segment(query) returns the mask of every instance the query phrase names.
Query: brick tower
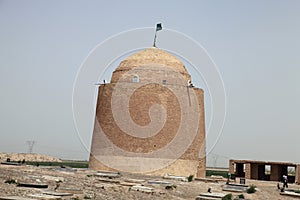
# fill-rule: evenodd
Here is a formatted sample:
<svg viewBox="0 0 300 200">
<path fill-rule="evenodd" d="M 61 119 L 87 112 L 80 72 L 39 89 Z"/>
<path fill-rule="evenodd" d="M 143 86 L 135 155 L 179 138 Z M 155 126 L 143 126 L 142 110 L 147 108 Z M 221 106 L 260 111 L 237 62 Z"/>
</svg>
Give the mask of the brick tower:
<svg viewBox="0 0 300 200">
<path fill-rule="evenodd" d="M 193 175 L 197 177 L 204 177 L 206 168 L 205 133 L 204 98 L 203 90 L 195 87 L 191 83 L 191 78 L 182 62 L 172 54 L 157 48 L 153 47 L 138 52 L 123 60 L 113 73 L 110 83 L 99 85 L 96 112 L 89 164 L 90 168 L 96 170 L 121 171 L 158 175 L 171 174 L 185 176 Z"/>
</svg>

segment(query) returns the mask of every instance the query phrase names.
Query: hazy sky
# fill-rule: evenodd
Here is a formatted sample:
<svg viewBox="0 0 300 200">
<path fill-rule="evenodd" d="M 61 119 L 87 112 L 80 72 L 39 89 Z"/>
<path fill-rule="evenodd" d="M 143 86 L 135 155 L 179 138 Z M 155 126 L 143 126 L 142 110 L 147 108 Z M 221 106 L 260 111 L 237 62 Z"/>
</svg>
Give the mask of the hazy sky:
<svg viewBox="0 0 300 200">
<path fill-rule="evenodd" d="M 299 116 L 300 110 L 300 22 L 300 1 L 295 0 L 269 1 L 265 0 L 233 1 L 130 1 L 30 1 L 0 0 L 0 86 L 1 92 L 0 117 L 1 121 L 0 132 L 0 152 L 27 152 L 26 140 L 35 140 L 34 152 L 51 155 L 67 159 L 87 159 L 89 154 L 83 146 L 76 132 L 72 116 L 72 90 L 77 71 L 91 50 L 98 44 L 114 34 L 131 29 L 155 26 L 156 22 L 163 22 L 164 27 L 179 31 L 189 36 L 201 44 L 208 52 L 219 68 L 226 89 L 227 101 L 227 115 L 224 129 L 221 138 L 209 158 L 210 164 L 215 158 L 217 166 L 227 158 L 286 161 L 300 162 L 299 152 L 300 130 Z M 91 136 L 91 132 L 86 135 Z"/>
</svg>

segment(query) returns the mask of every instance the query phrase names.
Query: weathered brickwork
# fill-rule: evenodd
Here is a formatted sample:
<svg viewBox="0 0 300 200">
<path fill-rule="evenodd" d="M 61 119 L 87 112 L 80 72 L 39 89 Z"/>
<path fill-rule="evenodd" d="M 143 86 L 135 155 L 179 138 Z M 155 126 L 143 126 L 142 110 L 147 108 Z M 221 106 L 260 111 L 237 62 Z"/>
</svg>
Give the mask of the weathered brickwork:
<svg viewBox="0 0 300 200">
<path fill-rule="evenodd" d="M 203 90 L 193 87 L 188 87 L 190 76 L 187 72 L 183 64 L 174 56 L 166 52 L 156 48 L 150 48 L 137 53 L 122 61 L 120 65 L 113 73 L 111 83 L 99 86 L 95 120 L 95 124 L 90 154 L 89 167 L 95 170 L 100 170 L 119 171 L 122 166 L 126 165 L 137 172 L 143 171 L 139 166 L 129 161 L 136 161 L 139 159 L 143 162 L 147 162 L 154 167 L 148 166 L 156 170 L 142 172 L 147 174 L 158 175 L 170 174 L 186 176 L 193 175 L 197 177 L 205 177 L 206 168 L 205 129 L 204 97 Z M 122 124 L 122 120 L 116 120 L 117 112 L 124 109 L 123 99 L 128 99 L 128 112 L 130 116 L 130 120 L 136 124 L 138 128 L 149 125 L 154 119 L 151 118 L 151 114 L 155 115 L 158 121 L 165 119 L 163 125 L 156 134 L 138 137 L 129 133 L 134 127 L 125 130 L 119 127 L 118 122 Z M 167 147 L 178 136 L 178 132 L 182 127 L 187 132 L 185 140 L 189 141 L 184 152 L 180 154 L 176 154 L 176 148 L 170 149 L 170 153 L 152 156 L 153 153 Z M 189 104 L 195 105 L 197 109 L 190 111 L 182 108 L 182 103 L 189 108 Z M 164 108 L 165 112 L 159 113 L 153 105 L 159 105 Z M 196 112 L 192 115 L 200 117 L 196 118 L 191 117 L 187 119 L 183 119 L 184 116 L 193 116 L 186 112 Z M 155 169 L 156 163 L 162 164 L 162 168 Z M 193 134 L 189 134 L 193 127 L 197 127 Z M 118 152 L 129 152 L 128 155 L 119 154 Z M 188 123 L 183 127 L 182 122 Z M 140 66 L 146 66 L 143 68 L 137 68 Z M 116 146 L 116 148 L 111 148 L 111 146 Z M 195 135 L 190 138 L 189 135 Z"/>
<path fill-rule="evenodd" d="M 300 166 L 298 163 L 296 166 L 296 172 L 295 179 L 295 183 L 300 184 Z"/>
</svg>

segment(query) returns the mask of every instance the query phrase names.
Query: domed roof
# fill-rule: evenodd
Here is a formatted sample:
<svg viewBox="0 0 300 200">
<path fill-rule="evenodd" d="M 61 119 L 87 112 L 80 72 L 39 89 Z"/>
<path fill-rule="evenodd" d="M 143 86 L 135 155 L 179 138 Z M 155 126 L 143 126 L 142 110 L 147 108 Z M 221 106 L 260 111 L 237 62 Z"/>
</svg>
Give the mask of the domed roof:
<svg viewBox="0 0 300 200">
<path fill-rule="evenodd" d="M 113 73 L 112 77 L 111 82 L 116 82 L 117 80 L 121 75 L 134 68 L 142 65 L 153 64 L 159 64 L 167 66 L 182 74 L 187 77 L 188 80 L 190 77 L 183 63 L 176 57 L 170 53 L 155 47 L 151 47 L 140 51 L 128 57 L 120 63 L 120 64 Z"/>
</svg>

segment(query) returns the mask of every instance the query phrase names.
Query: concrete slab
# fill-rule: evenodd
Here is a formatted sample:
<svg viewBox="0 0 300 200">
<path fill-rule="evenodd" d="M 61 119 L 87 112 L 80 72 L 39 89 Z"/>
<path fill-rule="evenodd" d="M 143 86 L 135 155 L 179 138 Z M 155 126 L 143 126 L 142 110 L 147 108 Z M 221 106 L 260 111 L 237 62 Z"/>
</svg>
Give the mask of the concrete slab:
<svg viewBox="0 0 300 200">
<path fill-rule="evenodd" d="M 165 179 L 169 179 L 181 181 L 185 182 L 189 182 L 188 181 L 187 177 L 177 176 L 175 176 L 167 174 L 166 175 L 162 177 Z"/>
<path fill-rule="evenodd" d="M 154 180 L 150 180 L 149 179 L 148 184 L 153 184 L 166 185 L 173 184 L 170 182 L 164 181 Z"/>
<path fill-rule="evenodd" d="M 210 178 L 213 179 L 224 180 L 228 180 L 223 177 L 224 176 L 211 175 Z"/>
<path fill-rule="evenodd" d="M 50 191 L 44 191 L 43 194 L 55 196 L 73 196 L 73 194 L 71 193 L 65 193 Z"/>
<path fill-rule="evenodd" d="M 202 196 L 198 196 L 197 195 L 196 200 L 220 200 L 220 198 L 215 198 Z"/>
<path fill-rule="evenodd" d="M 0 200 L 33 200 L 30 198 L 28 198 L 16 196 L 0 196 Z"/>
<path fill-rule="evenodd" d="M 49 200 L 62 200 L 62 197 L 58 196 L 55 196 L 43 194 L 32 194 L 27 196 L 32 197 L 36 199 Z"/>
<path fill-rule="evenodd" d="M 97 180 L 103 182 L 116 184 L 120 184 L 120 181 L 119 180 L 107 179 L 103 178 L 99 178 L 95 180 Z"/>
<path fill-rule="evenodd" d="M 247 188 L 245 187 L 238 186 L 228 185 L 224 185 L 222 189 L 223 191 L 238 192 L 246 192 Z"/>
<path fill-rule="evenodd" d="M 226 185 L 235 186 L 244 187 L 248 188 L 249 186 L 250 185 L 240 184 L 234 184 L 230 183 Z"/>
<path fill-rule="evenodd" d="M 79 194 L 83 194 L 83 191 L 81 189 L 77 188 L 73 188 L 59 187 L 60 188 L 56 190 L 56 192 L 67 193 Z"/>
<path fill-rule="evenodd" d="M 136 183 L 141 183 L 145 182 L 145 180 L 139 179 L 124 179 L 125 182 Z"/>
<path fill-rule="evenodd" d="M 222 198 L 227 195 L 224 193 L 202 193 L 198 196 L 205 197 L 218 198 Z"/>
<path fill-rule="evenodd" d="M 279 193 L 282 195 L 284 195 L 293 197 L 297 197 L 300 198 L 300 194 L 294 192 L 286 191 L 284 192 Z"/>
<path fill-rule="evenodd" d="M 141 186 L 141 184 L 128 182 L 120 182 L 120 185 L 125 186 L 131 186 L 129 187 L 134 186 Z"/>
<path fill-rule="evenodd" d="M 197 181 L 210 182 L 214 183 L 218 183 L 220 181 L 216 179 L 206 178 L 196 178 L 193 180 Z"/>
<path fill-rule="evenodd" d="M 1 162 L 1 164 L 6 165 L 20 166 L 23 164 L 16 162 Z"/>
<path fill-rule="evenodd" d="M 98 172 L 93 175 L 95 176 L 101 177 L 114 178 L 119 178 L 121 176 L 120 173 L 116 172 Z"/>
<path fill-rule="evenodd" d="M 23 187 L 38 188 L 48 188 L 48 184 L 40 183 L 31 183 L 21 182 L 16 185 L 19 187 Z"/>
<path fill-rule="evenodd" d="M 132 186 L 130 189 L 130 190 L 143 192 L 148 193 L 153 193 L 154 191 L 154 189 L 149 187 L 141 186 Z"/>
</svg>

